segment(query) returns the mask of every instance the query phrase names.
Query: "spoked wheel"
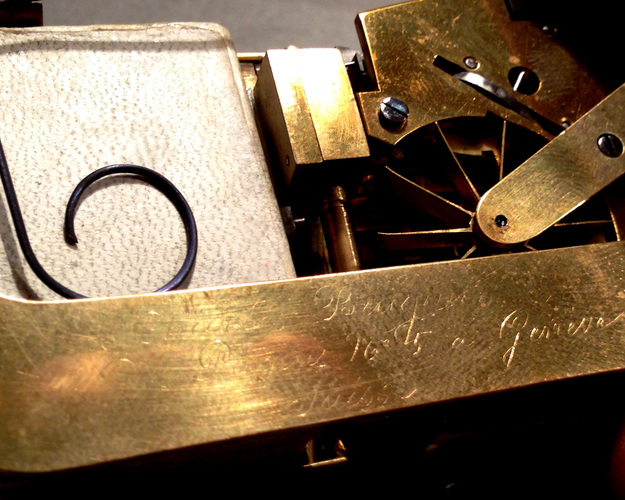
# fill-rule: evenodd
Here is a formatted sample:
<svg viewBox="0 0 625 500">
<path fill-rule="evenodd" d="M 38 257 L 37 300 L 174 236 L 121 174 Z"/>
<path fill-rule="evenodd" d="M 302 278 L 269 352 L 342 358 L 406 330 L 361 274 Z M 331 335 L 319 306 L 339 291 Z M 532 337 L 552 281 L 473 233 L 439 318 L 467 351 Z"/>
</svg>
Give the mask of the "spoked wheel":
<svg viewBox="0 0 625 500">
<path fill-rule="evenodd" d="M 455 118 L 434 123 L 411 134 L 399 142 L 388 158 L 385 170 L 388 178 L 387 189 L 391 195 L 379 198 L 376 206 L 378 225 L 377 236 L 388 257 L 387 264 L 436 261 L 490 255 L 495 253 L 528 251 L 610 241 L 615 240 L 615 227 L 601 194 L 590 200 L 540 236 L 514 248 L 504 250 L 490 246 L 481 240 L 474 230 L 473 221 L 479 200 L 488 190 L 546 144 L 547 140 L 527 129 L 494 116 Z"/>
</svg>

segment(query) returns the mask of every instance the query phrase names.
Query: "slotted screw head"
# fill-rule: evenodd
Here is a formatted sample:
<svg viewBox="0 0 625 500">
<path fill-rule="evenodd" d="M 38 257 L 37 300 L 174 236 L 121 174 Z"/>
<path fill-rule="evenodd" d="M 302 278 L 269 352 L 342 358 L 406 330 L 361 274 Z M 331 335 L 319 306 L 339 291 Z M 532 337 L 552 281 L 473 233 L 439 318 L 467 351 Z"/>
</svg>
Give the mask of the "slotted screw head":
<svg viewBox="0 0 625 500">
<path fill-rule="evenodd" d="M 597 144 L 601 152 L 605 155 L 609 157 L 615 158 L 620 156 L 623 152 L 623 145 L 621 141 L 618 137 L 613 134 L 608 133 L 604 133 L 597 139 Z"/>
<path fill-rule="evenodd" d="M 386 128 L 401 128 L 406 122 L 409 115 L 409 110 L 407 104 L 401 100 L 395 97 L 386 97 L 380 105 L 379 113 L 379 117 L 381 125 Z"/>
</svg>

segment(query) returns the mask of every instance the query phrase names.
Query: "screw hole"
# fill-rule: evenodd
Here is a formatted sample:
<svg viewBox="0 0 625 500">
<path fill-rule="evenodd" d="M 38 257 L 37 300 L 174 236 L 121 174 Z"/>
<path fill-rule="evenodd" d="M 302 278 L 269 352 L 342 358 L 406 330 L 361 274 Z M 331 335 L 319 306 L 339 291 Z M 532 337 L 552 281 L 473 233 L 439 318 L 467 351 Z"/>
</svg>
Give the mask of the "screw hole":
<svg viewBox="0 0 625 500">
<path fill-rule="evenodd" d="M 507 226 L 508 222 L 507 218 L 503 215 L 500 214 L 495 217 L 495 224 L 500 227 L 504 227 Z"/>
<path fill-rule="evenodd" d="M 556 34 L 557 30 L 556 26 L 544 25 L 541 29 L 543 33 L 547 35 L 548 36 L 553 36 Z"/>
<path fill-rule="evenodd" d="M 531 95 L 537 92 L 540 86 L 540 81 L 537 75 L 530 69 L 518 66 L 513 68 L 509 71 L 508 78 L 509 82 L 513 89 L 515 91 L 525 95 Z"/>
</svg>

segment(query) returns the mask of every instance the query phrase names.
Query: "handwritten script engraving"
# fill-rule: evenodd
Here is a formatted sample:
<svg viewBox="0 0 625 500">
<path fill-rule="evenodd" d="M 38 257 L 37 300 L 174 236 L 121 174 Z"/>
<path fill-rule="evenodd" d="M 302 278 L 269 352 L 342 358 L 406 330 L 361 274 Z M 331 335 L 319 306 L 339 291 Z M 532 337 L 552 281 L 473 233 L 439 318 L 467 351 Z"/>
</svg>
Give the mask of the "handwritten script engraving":
<svg viewBox="0 0 625 500">
<path fill-rule="evenodd" d="M 309 396 L 294 400 L 289 406 L 290 410 L 294 411 L 298 416 L 303 418 L 314 412 L 321 412 L 325 413 L 331 410 L 355 410 L 361 412 L 366 412 L 372 409 L 382 407 L 387 404 L 389 398 L 386 393 L 387 385 L 377 389 L 373 384 L 359 382 L 339 389 L 331 390 L 323 390 L 321 386 L 315 386 Z"/>
<path fill-rule="evenodd" d="M 264 380 L 269 377 L 277 375 L 282 376 L 286 373 L 291 372 L 297 373 L 307 369 L 320 370 L 325 369 L 328 365 L 326 361 L 326 350 L 312 352 L 300 351 L 295 351 L 289 355 L 274 356 L 269 352 L 262 362 L 253 368 L 258 371 L 257 378 Z"/>
<path fill-rule="evenodd" d="M 467 311 L 475 312 L 483 309 L 497 300 L 496 294 L 470 289 L 437 294 L 397 293 L 380 298 L 369 295 L 360 295 L 346 287 L 324 286 L 317 290 L 314 300 L 321 313 L 321 322 L 336 322 L 347 327 L 345 338 L 350 348 L 348 361 L 352 363 L 364 363 L 373 368 L 390 363 L 407 363 L 405 367 L 411 369 L 422 367 L 425 360 L 443 359 L 444 356 L 465 356 L 459 360 L 468 359 L 464 353 L 487 340 L 488 325 L 478 322 L 479 316 L 472 316 L 470 320 L 462 317 Z M 573 309 L 565 311 L 549 305 L 548 309 L 531 309 L 529 313 L 518 308 L 505 316 L 497 326 L 499 338 L 504 347 L 500 354 L 504 368 L 509 368 L 518 360 L 520 348 L 524 346 L 552 345 L 578 338 L 589 337 L 625 321 L 625 312 L 604 313 L 592 311 L 581 314 Z M 476 351 L 475 356 L 484 357 L 486 351 Z M 459 315 L 454 322 L 450 320 L 450 314 Z M 411 364 L 411 360 L 422 360 L 419 365 Z"/>
<path fill-rule="evenodd" d="M 211 372 L 215 372 L 219 366 L 227 364 L 229 362 L 231 355 L 231 350 L 227 343 L 226 343 L 218 339 L 213 342 L 208 343 L 200 350 L 199 361 L 203 368 Z"/>
<path fill-rule="evenodd" d="M 458 349 L 467 344 L 464 337 L 456 335 L 447 339 L 446 332 L 436 332 L 432 325 L 437 315 L 446 314 L 446 310 L 461 303 L 469 307 L 482 307 L 492 301 L 488 294 L 468 292 L 428 295 L 399 294 L 379 300 L 366 296 L 360 297 L 346 288 L 338 289 L 328 286 L 319 289 L 315 296 L 315 303 L 320 306 L 323 316 L 322 320 L 328 322 L 341 320 L 364 325 L 353 329 L 344 337 L 351 348 L 350 362 L 365 361 L 370 367 L 375 367 L 387 353 L 393 356 L 395 362 L 397 354 L 406 353 L 408 361 L 423 357 L 424 351 L 443 348 Z"/>
<path fill-rule="evenodd" d="M 364 296 L 356 296 L 353 292 L 346 288 L 337 289 L 331 286 L 324 286 L 316 291 L 314 301 L 324 312 L 323 321 L 331 321 L 340 317 L 369 317 L 377 315 L 386 316 L 417 310 L 422 311 L 427 311 L 427 315 L 434 315 L 458 304 L 464 304 L 470 302 L 476 307 L 485 307 L 493 301 L 491 294 L 465 291 L 458 293 L 453 292 L 432 294 L 418 295 L 407 294 L 385 299 L 376 299 Z"/>
<path fill-rule="evenodd" d="M 612 316 L 592 315 L 578 316 L 559 321 L 541 322 L 533 320 L 527 312 L 514 310 L 503 319 L 499 331 L 499 338 L 506 341 L 508 346 L 501 358 L 506 368 L 510 367 L 516 358 L 519 345 L 527 342 L 535 344 L 544 343 L 580 336 L 586 336 L 595 334 L 614 325 L 618 322 L 625 320 L 625 313 L 620 313 Z"/>
</svg>

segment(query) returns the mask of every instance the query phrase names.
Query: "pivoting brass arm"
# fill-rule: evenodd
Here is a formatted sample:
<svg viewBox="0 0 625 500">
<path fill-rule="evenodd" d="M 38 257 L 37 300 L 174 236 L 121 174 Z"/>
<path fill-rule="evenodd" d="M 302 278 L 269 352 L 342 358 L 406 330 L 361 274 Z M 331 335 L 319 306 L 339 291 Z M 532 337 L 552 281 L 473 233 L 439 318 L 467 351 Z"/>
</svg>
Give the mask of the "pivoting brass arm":
<svg viewBox="0 0 625 500">
<path fill-rule="evenodd" d="M 476 214 L 476 220 L 479 231 L 492 245 L 511 246 L 525 242 L 543 232 L 625 173 L 625 158 L 622 141 L 625 137 L 625 84 L 607 97 L 594 108 L 496 185 L 481 198 Z"/>
</svg>

